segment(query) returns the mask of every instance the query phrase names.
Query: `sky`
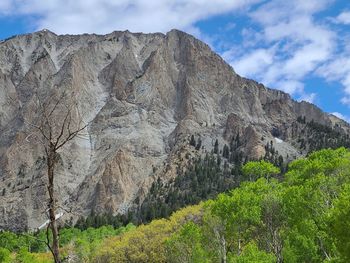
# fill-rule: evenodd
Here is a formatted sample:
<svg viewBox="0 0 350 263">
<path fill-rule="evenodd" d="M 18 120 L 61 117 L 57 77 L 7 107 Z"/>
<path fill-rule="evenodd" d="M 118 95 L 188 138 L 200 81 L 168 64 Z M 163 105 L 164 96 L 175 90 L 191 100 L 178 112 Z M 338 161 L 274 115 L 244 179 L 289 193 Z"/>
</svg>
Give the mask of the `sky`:
<svg viewBox="0 0 350 263">
<path fill-rule="evenodd" d="M 0 0 L 0 39 L 5 39 L 14 35 L 48 29 L 58 34 L 70 34 L 93 33 L 103 34 L 118 30 L 128 30 L 132 32 L 166 32 L 174 28 L 190 33 L 208 44 L 232 66 L 236 73 L 262 83 L 266 86 L 288 92 L 296 100 L 304 100 L 315 104 L 324 110 L 350 122 L 350 0 L 199 0 Z"/>
</svg>

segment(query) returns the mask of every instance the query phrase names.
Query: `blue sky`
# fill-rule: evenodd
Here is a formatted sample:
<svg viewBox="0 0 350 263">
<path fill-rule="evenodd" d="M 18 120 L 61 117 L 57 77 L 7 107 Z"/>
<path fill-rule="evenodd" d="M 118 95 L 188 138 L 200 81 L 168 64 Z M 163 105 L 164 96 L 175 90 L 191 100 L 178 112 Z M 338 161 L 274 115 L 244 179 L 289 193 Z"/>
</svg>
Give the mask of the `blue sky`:
<svg viewBox="0 0 350 263">
<path fill-rule="evenodd" d="M 313 102 L 324 110 L 350 122 L 350 0 L 344 0 L 230 0 L 92 0 L 0 0 L 0 39 L 4 39 L 13 35 L 30 32 L 46 28 L 58 34 L 71 33 L 107 33 L 117 30 L 129 30 L 133 32 L 166 32 L 173 28 L 178 28 L 194 35 L 207 43 L 229 63 L 239 75 L 257 80 L 269 87 L 283 90 L 291 94 L 295 99 Z"/>
</svg>

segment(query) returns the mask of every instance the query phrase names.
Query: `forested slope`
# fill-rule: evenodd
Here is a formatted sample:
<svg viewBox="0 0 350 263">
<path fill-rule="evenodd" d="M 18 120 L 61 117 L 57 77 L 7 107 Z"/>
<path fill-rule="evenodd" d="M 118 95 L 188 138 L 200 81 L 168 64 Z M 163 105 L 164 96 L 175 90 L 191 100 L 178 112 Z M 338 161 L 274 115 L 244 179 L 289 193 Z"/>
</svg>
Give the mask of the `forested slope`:
<svg viewBox="0 0 350 263">
<path fill-rule="evenodd" d="M 187 207 L 175 213 L 168 219 L 153 220 L 150 224 L 140 226 L 116 233 L 100 242 L 98 249 L 89 254 L 74 236 L 70 238 L 63 250 L 67 251 L 67 246 L 72 248 L 67 255 L 79 262 L 85 261 L 94 262 L 256 262 L 350 262 L 350 151 L 344 148 L 323 150 L 312 153 L 306 158 L 299 159 L 289 164 L 287 173 L 276 176 L 279 169 L 264 161 L 256 162 L 249 162 L 243 166 L 242 171 L 248 181 L 227 193 L 219 194 L 216 198 L 197 205 Z M 17 256 L 17 262 L 25 262 L 18 255 L 24 251 L 22 247 Z M 0 246 L 4 246 L 4 234 L 0 239 Z M 3 248 L 0 253 L 4 258 L 7 251 Z M 7 255 L 9 262 L 17 255 Z M 39 254 L 31 254 L 39 259 Z"/>
</svg>

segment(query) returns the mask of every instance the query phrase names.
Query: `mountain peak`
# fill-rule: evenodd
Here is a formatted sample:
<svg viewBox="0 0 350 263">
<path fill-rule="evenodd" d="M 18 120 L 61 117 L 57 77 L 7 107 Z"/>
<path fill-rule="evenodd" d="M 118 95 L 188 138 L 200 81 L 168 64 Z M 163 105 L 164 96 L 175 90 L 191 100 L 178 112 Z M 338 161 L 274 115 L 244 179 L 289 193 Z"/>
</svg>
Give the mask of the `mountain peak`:
<svg viewBox="0 0 350 263">
<path fill-rule="evenodd" d="M 74 94 L 79 112 L 76 117 L 88 120 L 90 124 L 84 133 L 73 140 L 60 150 L 57 168 L 57 183 L 60 195 L 58 203 L 69 207 L 86 216 L 92 211 L 104 213 L 122 214 L 137 207 L 135 199 L 141 204 L 156 179 L 169 182 L 183 173 L 193 160 L 213 153 L 216 158 L 224 158 L 223 165 L 233 168 L 232 160 L 268 158 L 287 161 L 321 147 L 336 146 L 341 142 L 347 142 L 349 125 L 323 112 L 312 104 L 294 101 L 285 92 L 269 89 L 254 81 L 240 77 L 220 56 L 216 54 L 203 42 L 184 32 L 174 29 L 165 34 L 147 34 L 116 31 L 106 35 L 85 34 L 81 35 L 59 35 L 47 30 L 43 30 L 0 43 L 0 78 L 1 92 L 0 129 L 1 133 L 0 152 L 0 189 L 5 189 L 0 198 L 0 229 L 33 228 L 40 226 L 45 220 L 43 201 L 46 197 L 44 154 L 38 142 L 30 137 L 33 128 L 25 124 L 35 119 L 36 94 L 48 98 L 63 91 Z M 215 140 L 218 148 L 214 154 Z M 225 156 L 221 155 L 225 147 Z M 229 146 L 233 149 L 227 152 Z"/>
</svg>

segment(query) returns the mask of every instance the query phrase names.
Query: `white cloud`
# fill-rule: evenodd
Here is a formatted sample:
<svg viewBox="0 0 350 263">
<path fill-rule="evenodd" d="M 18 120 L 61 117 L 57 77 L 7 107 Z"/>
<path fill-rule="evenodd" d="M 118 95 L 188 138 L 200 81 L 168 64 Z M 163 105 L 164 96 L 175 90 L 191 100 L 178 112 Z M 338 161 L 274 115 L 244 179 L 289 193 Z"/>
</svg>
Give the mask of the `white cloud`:
<svg viewBox="0 0 350 263">
<path fill-rule="evenodd" d="M 350 119 L 349 117 L 342 114 L 338 112 L 332 112 L 331 114 L 349 123 L 350 123 Z"/>
<path fill-rule="evenodd" d="M 0 3 L 0 16 L 1 14 L 5 14 L 5 15 L 9 13 L 10 12 L 12 8 L 12 4 L 11 0 L 1 0 Z"/>
<path fill-rule="evenodd" d="M 257 11 L 250 13 L 250 16 L 256 21 L 262 24 L 267 25 L 274 25 L 283 21 L 287 21 L 291 19 L 295 15 L 304 15 L 308 16 L 312 14 L 322 10 L 333 1 L 331 0 L 307 0 L 309 1 L 301 0 L 288 1 L 282 0 L 272 0 L 261 6 Z"/>
<path fill-rule="evenodd" d="M 234 58 L 233 59 L 234 54 L 229 52 L 223 55 L 225 59 L 231 60 L 231 64 L 235 65 L 235 70 L 241 74 L 248 77 L 259 75 L 261 75 L 264 71 L 273 61 L 273 55 L 274 55 L 272 50 L 264 49 L 258 49 L 240 57 L 237 61 L 233 60 Z"/>
<path fill-rule="evenodd" d="M 345 96 L 341 98 L 341 103 L 345 105 L 350 106 L 350 96 Z"/>
<path fill-rule="evenodd" d="M 308 94 L 303 94 L 299 99 L 299 101 L 305 101 L 310 103 L 314 103 L 315 100 L 317 95 L 316 93 L 312 93 Z"/>
<path fill-rule="evenodd" d="M 341 103 L 350 106 L 350 62 L 349 58 L 350 56 L 350 52 L 345 52 L 337 55 L 336 57 L 319 67 L 316 73 L 320 76 L 324 78 L 329 81 L 335 81 L 340 82 L 343 86 L 344 97 L 341 99 Z"/>
<path fill-rule="evenodd" d="M 259 32 L 255 32 L 251 30 L 243 30 L 242 33 L 243 40 L 248 43 L 248 54 L 236 54 L 230 57 L 228 61 L 239 74 L 257 79 L 266 85 L 283 90 L 292 94 L 296 94 L 312 102 L 316 94 L 305 94 L 303 82 L 304 78 L 315 71 L 320 65 L 331 58 L 335 47 L 336 39 L 336 35 L 328 28 L 315 22 L 313 16 L 317 12 L 323 10 L 332 1 L 326 0 L 311 0 L 307 1 L 301 0 L 292 1 L 276 0 L 272 0 L 262 5 L 256 10 L 248 14 L 252 20 L 263 29 Z M 269 47 L 262 52 L 261 44 Z"/>
<path fill-rule="evenodd" d="M 108 33 L 115 30 L 129 30 L 135 32 L 165 32 L 173 28 L 176 28 L 184 30 L 193 29 L 195 23 L 206 18 L 217 15 L 231 12 L 239 9 L 248 7 L 263 0 L 219 0 L 215 1 L 199 0 L 120 0 L 116 1 L 110 0 L 77 0 L 71 1 L 49 0 L 44 1 L 40 0 L 25 1 L 15 0 L 4 0 L 8 2 L 4 7 L 0 4 L 0 13 L 15 14 L 21 14 L 36 15 L 40 18 L 37 22 L 37 29 L 47 28 L 57 33 Z"/>
<path fill-rule="evenodd" d="M 349 56 L 350 58 L 350 52 L 349 54 L 345 54 L 341 57 L 336 58 L 333 60 L 323 65 L 317 70 L 317 74 L 322 77 L 323 77 L 329 81 L 339 81 L 343 84 L 345 93 L 350 96 L 350 61 Z"/>
<path fill-rule="evenodd" d="M 345 11 L 341 13 L 333 20 L 335 23 L 346 24 L 350 24 L 350 11 Z"/>
<path fill-rule="evenodd" d="M 294 80 L 286 79 L 281 79 L 283 80 L 276 81 L 274 85 L 276 86 L 272 86 L 272 87 L 280 89 L 292 95 L 297 94 L 301 95 L 300 94 L 304 95 L 304 85 L 302 82 Z M 273 85 L 272 83 L 271 85 Z"/>
</svg>

